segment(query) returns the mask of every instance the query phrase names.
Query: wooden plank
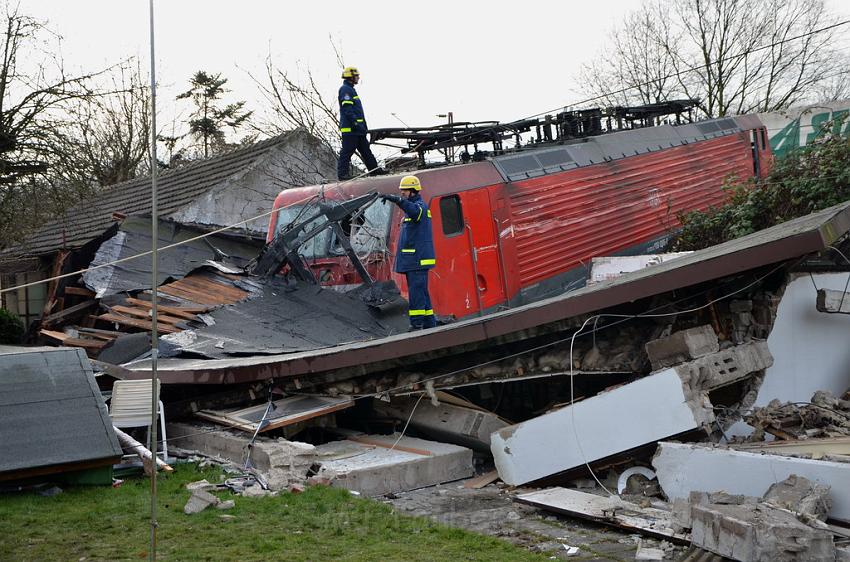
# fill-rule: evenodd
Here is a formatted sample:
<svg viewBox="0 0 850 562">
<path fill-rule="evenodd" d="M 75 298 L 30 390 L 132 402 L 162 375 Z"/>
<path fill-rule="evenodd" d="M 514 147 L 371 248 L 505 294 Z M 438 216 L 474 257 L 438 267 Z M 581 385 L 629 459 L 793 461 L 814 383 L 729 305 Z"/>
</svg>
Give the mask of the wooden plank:
<svg viewBox="0 0 850 562">
<path fill-rule="evenodd" d="M 106 330 L 97 329 L 85 327 L 79 327 L 78 331 L 87 335 L 94 338 L 102 339 L 110 341 L 115 339 L 121 336 L 126 334 L 125 332 Z"/>
<path fill-rule="evenodd" d="M 480 489 L 500 479 L 497 469 L 468 480 L 464 483 L 464 488 L 471 489 Z"/>
<path fill-rule="evenodd" d="M 188 320 L 199 321 L 199 319 L 194 312 L 198 312 L 203 313 L 210 309 L 206 307 L 177 307 L 159 304 L 158 306 L 158 310 L 173 316 Z M 129 297 L 125 301 L 130 304 L 149 309 L 153 306 L 152 302 Z"/>
<path fill-rule="evenodd" d="M 827 455 L 850 455 L 850 437 L 837 437 L 833 438 L 812 438 L 800 440 L 789 440 L 758 443 L 748 443 L 729 445 L 732 449 L 754 452 L 771 452 L 779 454 L 810 454 L 817 458 Z"/>
<path fill-rule="evenodd" d="M 43 324 L 43 318 L 49 316 L 58 303 L 60 310 L 62 307 L 62 299 L 57 297 L 57 292 L 59 281 L 55 278 L 59 276 L 62 270 L 64 262 L 71 253 L 66 250 L 60 250 L 57 254 L 54 260 L 50 275 L 51 281 L 48 282 L 44 307 L 41 315 Z"/>
<path fill-rule="evenodd" d="M 289 397 L 274 401 L 278 411 L 282 411 L 284 415 L 278 415 L 269 420 L 267 425 L 259 431 L 263 432 L 290 425 L 345 409 L 354 406 L 354 401 L 349 399 L 333 401 L 329 400 L 327 404 L 315 407 L 305 411 L 301 410 L 291 415 L 285 414 L 287 408 L 297 408 L 297 404 L 301 397 Z M 203 410 L 196 413 L 198 417 L 247 431 L 252 432 L 256 431 L 260 422 L 244 417 L 251 414 L 255 419 L 265 412 L 266 404 L 262 404 L 233 411 L 225 411 Z"/>
<path fill-rule="evenodd" d="M 103 348 L 107 342 L 97 340 L 78 338 L 72 337 L 62 332 L 60 332 L 43 329 L 39 333 L 43 335 L 59 341 L 65 346 L 78 347 L 86 349 L 93 349 L 98 350 Z"/>
<path fill-rule="evenodd" d="M 165 306 L 185 312 L 195 314 L 209 312 L 213 307 L 200 304 L 182 304 L 181 299 L 177 299 L 158 292 L 158 302 L 160 306 Z M 139 299 L 132 299 L 139 302 L 133 303 L 141 306 L 152 306 L 150 301 Z M 152 296 L 151 291 L 144 291 L 144 295 Z M 129 303 L 130 298 L 126 299 Z M 146 303 L 146 305 L 139 304 L 141 303 Z"/>
<path fill-rule="evenodd" d="M 186 286 L 204 292 L 212 292 L 218 294 L 226 295 L 227 297 L 240 300 L 249 294 L 245 291 L 225 283 L 218 282 L 213 280 L 195 277 L 186 277 L 174 283 L 180 286 Z"/>
<path fill-rule="evenodd" d="M 150 310 L 139 309 L 120 305 L 110 306 L 110 310 L 135 317 L 146 319 L 151 319 Z M 172 317 L 165 314 L 158 314 L 158 321 L 173 325 L 186 321 L 184 319 Z"/>
<path fill-rule="evenodd" d="M 52 474 L 58 474 L 66 472 L 86 470 L 96 468 L 113 465 L 121 460 L 121 455 L 99 459 L 87 460 L 79 462 L 72 462 L 39 467 L 29 468 L 16 470 L 0 473 L 0 481 L 28 479 L 34 477 Z"/>
<path fill-rule="evenodd" d="M 228 300 L 216 295 L 195 292 L 191 292 L 179 286 L 169 285 L 164 285 L 159 287 L 159 291 L 163 293 L 181 298 L 192 302 L 209 305 L 214 305 L 233 304 Z"/>
<path fill-rule="evenodd" d="M 174 287 L 185 292 L 196 295 L 211 295 L 223 300 L 224 303 L 231 304 L 243 300 L 247 297 L 247 293 L 236 294 L 227 290 L 228 288 L 219 284 L 211 283 L 205 286 L 192 283 L 188 283 L 181 281 L 169 286 Z"/>
<path fill-rule="evenodd" d="M 72 306 L 43 318 L 42 324 L 50 324 L 76 315 L 90 308 L 96 304 L 96 300 L 91 300 Z"/>
<path fill-rule="evenodd" d="M 615 496 L 605 497 L 569 489 L 557 487 L 516 496 L 514 501 L 542 509 L 618 527 L 626 530 L 680 543 L 690 543 L 690 534 L 673 531 L 671 512 L 651 507 L 644 508 Z"/>
<path fill-rule="evenodd" d="M 68 286 L 63 289 L 64 294 L 67 296 L 71 295 L 87 297 L 91 298 L 95 296 L 95 292 L 83 287 Z"/>
<path fill-rule="evenodd" d="M 140 319 L 134 319 L 110 313 L 99 315 L 97 319 L 105 321 L 133 327 L 148 331 L 152 331 L 153 327 L 152 322 Z M 158 333 L 176 333 L 183 330 L 167 324 L 158 324 Z"/>
</svg>

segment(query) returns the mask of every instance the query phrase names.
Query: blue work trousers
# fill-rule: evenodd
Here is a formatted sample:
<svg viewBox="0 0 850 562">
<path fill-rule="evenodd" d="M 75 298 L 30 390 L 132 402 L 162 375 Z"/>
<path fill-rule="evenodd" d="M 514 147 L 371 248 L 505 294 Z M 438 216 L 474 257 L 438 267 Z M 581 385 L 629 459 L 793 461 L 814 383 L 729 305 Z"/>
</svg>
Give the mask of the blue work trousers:
<svg viewBox="0 0 850 562">
<path fill-rule="evenodd" d="M 342 135 L 342 145 L 338 161 L 337 171 L 339 180 L 349 179 L 350 160 L 356 150 L 369 172 L 379 167 L 378 166 L 376 159 L 372 153 L 366 135 L 348 134 Z"/>
<path fill-rule="evenodd" d="M 409 317 L 411 328 L 416 329 L 432 328 L 436 326 L 436 319 L 433 312 L 430 296 L 428 290 L 428 276 L 429 270 L 424 269 L 405 271 L 408 286 L 409 300 Z"/>
</svg>

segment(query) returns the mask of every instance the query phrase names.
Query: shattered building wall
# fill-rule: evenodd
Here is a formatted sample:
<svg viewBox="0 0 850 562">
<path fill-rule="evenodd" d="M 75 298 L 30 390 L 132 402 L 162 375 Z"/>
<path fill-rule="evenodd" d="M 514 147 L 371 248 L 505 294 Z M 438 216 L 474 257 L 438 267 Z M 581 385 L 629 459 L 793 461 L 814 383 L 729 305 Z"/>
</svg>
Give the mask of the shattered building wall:
<svg viewBox="0 0 850 562">
<path fill-rule="evenodd" d="M 816 391 L 827 390 L 838 397 L 850 387 L 850 349 L 847 345 L 847 334 L 850 327 L 850 316 L 843 314 L 829 314 L 816 310 L 816 287 L 844 291 L 848 278 L 848 273 L 826 273 L 812 274 L 802 273 L 793 275 L 779 299 L 775 322 L 767 341 L 775 360 L 773 365 L 766 370 L 764 381 L 753 406 L 765 406 L 772 400 L 777 399 L 782 402 L 808 402 Z M 728 431 L 729 435 L 749 435 L 753 430 L 743 422 L 739 422 Z"/>
<path fill-rule="evenodd" d="M 315 138 L 300 130 L 290 134 L 286 142 L 277 146 L 261 159 L 210 190 L 190 204 L 183 207 L 167 217 L 176 222 L 205 226 L 217 226 L 226 225 L 268 212 L 279 192 L 287 188 L 321 183 L 330 178 L 334 178 L 336 173 L 336 158 Z M 248 222 L 242 229 L 254 233 L 264 234 L 268 228 L 269 216 Z"/>
</svg>

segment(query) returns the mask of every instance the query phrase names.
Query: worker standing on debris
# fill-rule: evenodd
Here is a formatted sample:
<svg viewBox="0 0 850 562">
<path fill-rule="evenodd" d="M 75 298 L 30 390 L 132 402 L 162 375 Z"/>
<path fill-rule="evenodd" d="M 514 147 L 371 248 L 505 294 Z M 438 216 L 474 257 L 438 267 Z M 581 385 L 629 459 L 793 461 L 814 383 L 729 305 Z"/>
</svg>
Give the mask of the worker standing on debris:
<svg viewBox="0 0 850 562">
<path fill-rule="evenodd" d="M 395 272 L 405 274 L 408 286 L 409 314 L 411 330 L 417 330 L 435 327 L 436 323 L 428 289 L 428 271 L 434 267 L 436 262 L 431 225 L 431 214 L 420 194 L 421 184 L 416 176 L 410 175 L 402 178 L 399 187 L 404 196 L 384 193 L 381 197 L 398 205 L 403 211 L 405 215 L 402 223 L 395 263 Z"/>
<path fill-rule="evenodd" d="M 366 136 L 368 131 L 362 104 L 354 87 L 359 81 L 360 75 L 358 69 L 354 67 L 346 67 L 342 73 L 343 83 L 339 90 L 338 96 L 340 107 L 340 130 L 342 138 L 342 142 L 337 171 L 339 180 L 345 180 L 350 179 L 349 171 L 351 156 L 357 151 L 369 172 L 376 174 L 384 173 L 378 166 L 377 161 L 372 153 Z"/>
</svg>

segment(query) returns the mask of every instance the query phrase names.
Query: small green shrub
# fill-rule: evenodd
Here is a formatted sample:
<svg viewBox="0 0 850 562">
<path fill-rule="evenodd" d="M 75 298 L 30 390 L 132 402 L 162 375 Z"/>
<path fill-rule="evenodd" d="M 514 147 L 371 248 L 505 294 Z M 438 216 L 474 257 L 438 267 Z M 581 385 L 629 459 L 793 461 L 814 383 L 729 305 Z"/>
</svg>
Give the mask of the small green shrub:
<svg viewBox="0 0 850 562">
<path fill-rule="evenodd" d="M 24 326 L 22 321 L 15 315 L 4 309 L 0 308 L 0 344 L 20 344 L 24 333 Z"/>
<path fill-rule="evenodd" d="M 722 206 L 679 215 L 683 228 L 671 247 L 673 251 L 697 250 L 740 237 L 813 212 L 850 200 L 850 140 L 837 136 L 831 136 L 786 155 L 775 162 L 767 178 L 762 181 L 732 182 L 724 187 L 728 194 L 727 203 Z"/>
</svg>

